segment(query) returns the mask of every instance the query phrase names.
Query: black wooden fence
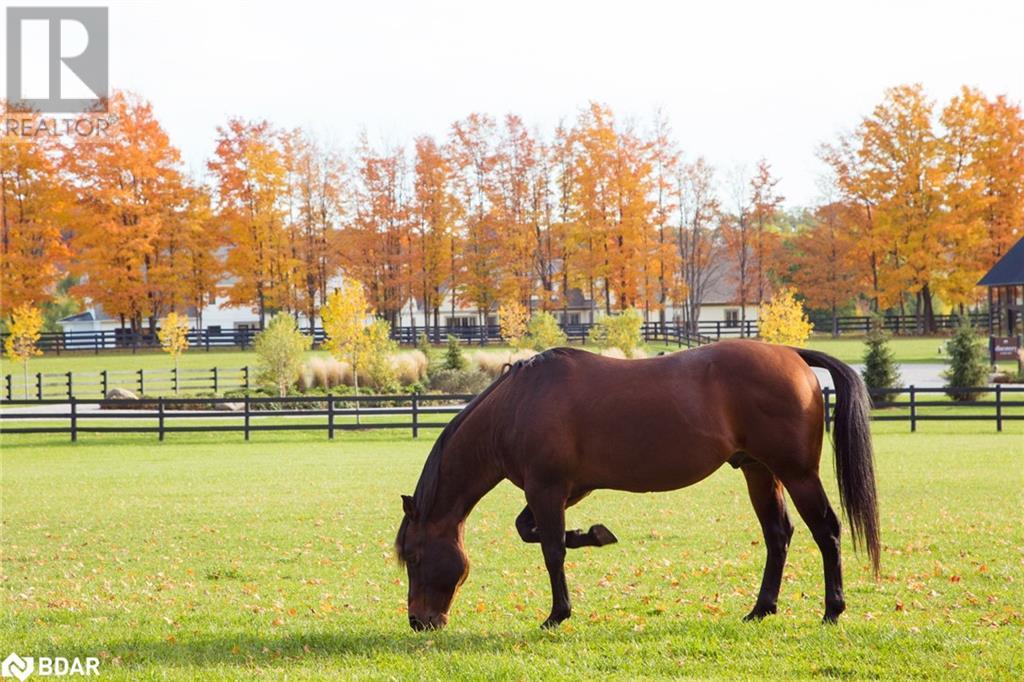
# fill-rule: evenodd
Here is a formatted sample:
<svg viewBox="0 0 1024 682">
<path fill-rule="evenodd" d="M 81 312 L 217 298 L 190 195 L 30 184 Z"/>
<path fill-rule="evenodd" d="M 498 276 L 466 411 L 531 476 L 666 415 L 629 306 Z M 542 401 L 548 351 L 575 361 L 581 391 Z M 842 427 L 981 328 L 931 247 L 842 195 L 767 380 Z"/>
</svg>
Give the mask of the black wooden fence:
<svg viewBox="0 0 1024 682">
<path fill-rule="evenodd" d="M 17 398 L 32 397 L 37 401 L 45 399 L 105 397 L 111 388 L 126 388 L 140 395 L 147 393 L 192 393 L 202 391 L 220 392 L 228 390 L 250 389 L 250 370 L 247 366 L 239 368 L 211 368 L 111 370 L 29 374 L 29 385 L 24 385 L 24 377 L 19 374 L 8 374 L 3 377 L 3 399 L 9 402 Z"/>
<path fill-rule="evenodd" d="M 59 354 L 71 351 L 99 353 L 103 351 L 135 352 L 160 348 L 156 334 L 148 331 L 134 332 L 128 328 L 102 331 L 76 332 L 44 332 L 37 345 L 43 352 Z M 645 341 L 662 341 L 688 346 L 725 338 L 756 337 L 758 333 L 757 320 L 740 321 L 736 320 L 714 321 L 704 320 L 691 327 L 679 322 L 645 322 L 642 328 Z M 425 328 L 421 326 L 408 325 L 392 327 L 392 337 L 401 344 L 415 344 L 421 334 L 426 333 L 430 341 L 436 344 L 443 343 L 450 334 L 466 344 L 483 345 L 502 342 L 498 325 L 469 325 Z M 208 351 L 219 349 L 249 349 L 260 330 L 243 328 L 226 330 L 216 329 L 191 330 L 188 335 L 190 348 Z M 817 315 L 811 319 L 816 331 L 836 334 L 865 333 L 871 329 L 873 318 L 866 316 L 841 316 L 834 318 Z M 927 334 L 922 318 L 911 315 L 891 315 L 881 318 L 881 326 L 895 334 Z M 592 323 L 561 324 L 570 342 L 584 342 L 589 335 Z M 940 331 L 955 328 L 958 319 L 952 315 L 936 315 L 935 328 Z M 978 329 L 988 329 L 988 313 L 971 313 L 970 318 Z M 324 329 L 316 328 L 312 331 L 302 330 L 312 337 L 314 347 L 318 347 L 325 339 Z"/>
<path fill-rule="evenodd" d="M 346 396 L 224 399 L 190 398 L 162 398 L 146 401 L 150 409 L 140 410 L 134 401 L 114 400 L 90 401 L 72 400 L 10 401 L 0 412 L 0 434 L 64 433 L 76 442 L 80 433 L 155 433 L 161 441 L 170 432 L 242 432 L 246 441 L 254 431 L 324 431 L 332 439 L 339 430 L 407 429 L 415 439 L 422 429 L 442 428 L 448 420 L 437 420 L 436 416 L 457 414 L 473 396 L 412 394 L 387 396 Z M 975 394 L 982 398 L 976 401 L 929 399 L 946 393 L 947 389 L 913 387 L 873 391 L 873 421 L 907 421 L 912 433 L 922 421 L 993 421 L 997 431 L 1002 431 L 1005 422 L 1024 419 L 1024 386 L 998 386 L 953 389 L 962 394 Z M 834 418 L 835 392 L 825 387 L 825 430 L 830 431 Z M 60 412 L 11 410 L 16 405 L 63 408 Z M 82 405 L 100 406 L 100 410 L 82 412 Z M 110 420 L 132 422 L 109 425 Z M 30 426 L 18 425 L 26 422 L 43 424 Z"/>
<path fill-rule="evenodd" d="M 409 429 L 414 439 L 423 428 L 443 428 L 448 421 L 431 420 L 437 416 L 457 414 L 475 396 L 412 394 L 385 396 L 296 396 L 282 398 L 246 397 L 238 399 L 222 398 L 159 398 L 143 401 L 149 409 L 139 410 L 136 401 L 122 400 L 83 401 L 78 399 L 62 400 L 10 401 L 0 411 L 0 434 L 69 434 L 71 441 L 76 442 L 80 433 L 156 433 L 161 442 L 167 433 L 186 432 L 242 432 L 246 441 L 254 431 L 326 431 L 329 439 L 334 439 L 336 431 L 376 429 Z M 9 409 L 18 405 L 67 408 L 59 413 L 45 411 L 27 412 Z M 46 422 L 40 426 L 9 426 L 10 423 L 25 422 Z M 103 425 L 111 420 L 136 422 L 131 424 Z M 97 406 L 99 410 L 82 412 L 83 405 Z M 302 419 L 282 422 L 282 418 Z"/>
</svg>

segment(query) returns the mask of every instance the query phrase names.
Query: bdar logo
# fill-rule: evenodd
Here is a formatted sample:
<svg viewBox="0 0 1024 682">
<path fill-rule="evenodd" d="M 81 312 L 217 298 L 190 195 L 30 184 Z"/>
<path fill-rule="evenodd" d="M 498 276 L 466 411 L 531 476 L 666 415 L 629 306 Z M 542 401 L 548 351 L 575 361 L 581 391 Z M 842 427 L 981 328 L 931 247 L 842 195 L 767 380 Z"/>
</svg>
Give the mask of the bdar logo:
<svg viewBox="0 0 1024 682">
<path fill-rule="evenodd" d="M 15 677 L 22 682 L 33 673 L 33 660 L 31 657 L 23 658 L 12 652 L 0 665 L 0 672 L 4 678 Z"/>
</svg>

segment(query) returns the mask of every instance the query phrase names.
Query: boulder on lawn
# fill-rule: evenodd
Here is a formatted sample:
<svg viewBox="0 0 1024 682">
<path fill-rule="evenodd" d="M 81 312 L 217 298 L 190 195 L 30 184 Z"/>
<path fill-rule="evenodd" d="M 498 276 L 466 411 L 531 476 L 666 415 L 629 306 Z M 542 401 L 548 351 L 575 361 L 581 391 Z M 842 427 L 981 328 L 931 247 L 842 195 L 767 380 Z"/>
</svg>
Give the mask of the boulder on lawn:
<svg viewBox="0 0 1024 682">
<path fill-rule="evenodd" d="M 239 402 L 227 402 L 223 403 L 219 402 L 213 405 L 215 411 L 226 411 L 239 412 L 244 410 L 244 404 Z"/>
<path fill-rule="evenodd" d="M 137 401 L 139 398 L 132 392 L 126 389 L 118 387 L 115 387 L 108 390 L 105 396 L 105 400 L 130 400 Z"/>
</svg>

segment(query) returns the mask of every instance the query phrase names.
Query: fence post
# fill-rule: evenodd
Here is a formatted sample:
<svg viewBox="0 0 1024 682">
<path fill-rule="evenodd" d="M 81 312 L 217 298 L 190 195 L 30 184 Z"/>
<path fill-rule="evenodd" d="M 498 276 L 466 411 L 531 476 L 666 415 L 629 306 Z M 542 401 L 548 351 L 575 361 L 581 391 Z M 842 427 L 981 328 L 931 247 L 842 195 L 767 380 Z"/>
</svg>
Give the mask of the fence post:
<svg viewBox="0 0 1024 682">
<path fill-rule="evenodd" d="M 995 392 L 996 398 L 996 417 L 997 431 L 1002 432 L 1002 403 L 1001 398 L 1002 388 L 1002 384 L 996 384 Z"/>
<path fill-rule="evenodd" d="M 916 410 L 916 395 L 915 386 L 911 385 L 909 388 L 910 398 L 910 415 L 911 431 L 916 432 L 917 413 Z"/>
<path fill-rule="evenodd" d="M 93 336 L 94 348 L 94 354 L 98 355 L 99 353 L 99 336 L 94 334 Z"/>
<path fill-rule="evenodd" d="M 69 398 L 70 408 L 70 433 L 72 442 L 77 442 L 77 400 L 73 397 Z"/>
<path fill-rule="evenodd" d="M 72 371 L 66 372 L 66 378 L 67 396 L 70 400 L 73 396 L 73 384 Z"/>
<path fill-rule="evenodd" d="M 419 409 L 418 398 L 418 393 L 412 393 L 412 434 L 413 438 L 418 438 L 418 413 Z"/>
<path fill-rule="evenodd" d="M 140 398 L 144 391 L 144 370 L 140 368 L 138 371 L 138 382 Z"/>
<path fill-rule="evenodd" d="M 105 369 L 101 371 L 102 390 L 102 394 L 105 399 L 108 392 L 108 370 Z"/>
<path fill-rule="evenodd" d="M 218 370 L 216 366 L 212 368 L 212 385 L 213 383 L 212 389 L 215 394 L 219 391 Z"/>
<path fill-rule="evenodd" d="M 173 390 L 176 395 L 178 394 L 179 388 L 178 369 L 176 365 L 172 370 L 173 376 Z"/>
<path fill-rule="evenodd" d="M 824 399 L 824 410 L 825 430 L 827 434 L 831 429 L 831 418 L 832 414 L 831 401 L 831 388 L 827 386 L 823 389 Z"/>
<path fill-rule="evenodd" d="M 250 389 L 250 374 L 248 365 L 243 367 L 244 383 L 245 391 L 248 393 Z"/>
<path fill-rule="evenodd" d="M 165 412 L 164 397 L 159 395 L 158 400 L 158 429 L 159 441 L 164 441 L 165 435 Z"/>
<path fill-rule="evenodd" d="M 246 441 L 250 441 L 250 398 L 247 393 L 244 399 L 244 437 Z"/>
<path fill-rule="evenodd" d="M 329 394 L 327 403 L 328 409 L 328 434 L 329 440 L 334 440 L 334 396 Z"/>
<path fill-rule="evenodd" d="M 13 394 L 12 375 L 8 373 L 5 377 L 5 388 L 6 400 L 10 401 L 13 400 Z"/>
<path fill-rule="evenodd" d="M 37 400 L 43 400 L 43 388 L 42 373 L 36 373 L 36 378 Z"/>
</svg>

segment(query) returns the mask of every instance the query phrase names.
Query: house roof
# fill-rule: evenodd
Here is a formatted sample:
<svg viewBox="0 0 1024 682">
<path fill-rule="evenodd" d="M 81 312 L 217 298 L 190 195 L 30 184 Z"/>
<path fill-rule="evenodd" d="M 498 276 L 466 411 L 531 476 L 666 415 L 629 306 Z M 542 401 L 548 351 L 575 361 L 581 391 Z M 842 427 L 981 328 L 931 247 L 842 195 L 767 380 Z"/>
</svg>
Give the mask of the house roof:
<svg viewBox="0 0 1024 682">
<path fill-rule="evenodd" d="M 84 322 L 89 322 L 101 320 L 107 320 L 114 319 L 101 310 L 103 309 L 98 307 L 57 320 L 59 325 L 61 323 Z"/>
<path fill-rule="evenodd" d="M 1015 245 L 1011 247 L 977 284 L 984 286 L 1007 286 L 1024 284 L 1024 238 L 1020 238 Z"/>
</svg>

